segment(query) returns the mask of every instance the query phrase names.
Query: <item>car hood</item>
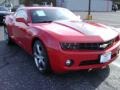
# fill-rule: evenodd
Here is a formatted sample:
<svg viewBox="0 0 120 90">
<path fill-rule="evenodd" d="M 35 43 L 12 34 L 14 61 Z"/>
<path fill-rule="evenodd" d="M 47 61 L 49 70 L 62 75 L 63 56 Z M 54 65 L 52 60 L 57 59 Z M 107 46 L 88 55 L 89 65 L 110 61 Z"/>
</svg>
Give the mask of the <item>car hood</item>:
<svg viewBox="0 0 120 90">
<path fill-rule="evenodd" d="M 110 40 L 114 38 L 118 35 L 118 33 L 110 28 L 107 27 L 107 26 L 100 24 L 92 22 L 75 21 L 54 21 L 56 22 L 48 23 L 36 24 L 35 27 L 37 27 L 37 28 L 45 30 L 52 33 L 53 34 L 55 34 L 61 36 L 60 38 L 63 38 L 61 37 L 65 38 L 65 37 L 69 39 L 76 38 L 80 39 L 80 37 L 82 38 L 86 38 L 81 40 L 101 41 L 106 41 Z"/>
</svg>

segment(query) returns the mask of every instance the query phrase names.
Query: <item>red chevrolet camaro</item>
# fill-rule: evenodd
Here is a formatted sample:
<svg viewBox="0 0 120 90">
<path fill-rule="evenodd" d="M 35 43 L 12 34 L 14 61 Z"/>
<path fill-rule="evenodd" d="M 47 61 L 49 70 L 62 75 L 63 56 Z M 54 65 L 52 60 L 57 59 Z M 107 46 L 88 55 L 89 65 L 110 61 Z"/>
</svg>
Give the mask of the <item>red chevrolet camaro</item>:
<svg viewBox="0 0 120 90">
<path fill-rule="evenodd" d="M 22 7 L 17 10 L 14 14 L 7 16 L 6 15 L 5 24 L 6 22 L 5 32 L 7 43 L 11 43 L 14 42 L 16 43 L 26 51 L 33 56 L 35 63 L 38 69 L 41 73 L 46 73 L 50 71 L 51 70 L 55 72 L 56 73 L 64 73 L 70 71 L 80 70 L 87 69 L 89 70 L 97 68 L 102 68 L 106 66 L 116 59 L 118 57 L 120 41 L 119 39 L 119 35 L 115 29 L 114 30 L 108 26 L 98 23 L 90 22 L 86 22 L 81 20 L 75 15 L 70 11 L 64 8 L 52 7 Z"/>
</svg>

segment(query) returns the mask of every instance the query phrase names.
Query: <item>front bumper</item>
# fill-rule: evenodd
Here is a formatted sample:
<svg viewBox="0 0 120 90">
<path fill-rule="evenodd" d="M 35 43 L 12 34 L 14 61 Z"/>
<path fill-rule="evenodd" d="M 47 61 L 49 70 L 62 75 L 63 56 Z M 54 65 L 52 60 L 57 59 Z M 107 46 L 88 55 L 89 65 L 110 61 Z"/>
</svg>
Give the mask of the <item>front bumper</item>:
<svg viewBox="0 0 120 90">
<path fill-rule="evenodd" d="M 54 72 L 57 73 L 64 73 L 69 71 L 73 71 L 86 69 L 90 69 L 101 68 L 106 66 L 116 59 L 118 57 L 119 51 L 120 41 L 118 42 L 113 46 L 107 49 L 108 50 L 100 51 L 86 51 L 88 50 L 80 51 L 65 51 L 61 49 L 60 50 L 50 49 L 49 48 L 48 54 L 50 62 L 51 67 Z M 107 53 L 108 52 L 112 52 L 112 56 L 110 61 L 105 63 L 100 63 L 100 56 L 105 53 Z M 72 66 L 69 66 L 71 67 L 65 65 L 66 60 L 70 60 L 69 59 L 73 60 L 73 62 L 74 62 Z"/>
</svg>

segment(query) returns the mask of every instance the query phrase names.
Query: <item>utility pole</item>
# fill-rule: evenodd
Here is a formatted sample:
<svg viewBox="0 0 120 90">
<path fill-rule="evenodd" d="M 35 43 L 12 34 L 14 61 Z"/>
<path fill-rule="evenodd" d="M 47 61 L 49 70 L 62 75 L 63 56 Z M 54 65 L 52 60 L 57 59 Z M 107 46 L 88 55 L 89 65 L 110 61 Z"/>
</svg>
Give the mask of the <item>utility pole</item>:
<svg viewBox="0 0 120 90">
<path fill-rule="evenodd" d="M 88 20 L 92 20 L 91 9 L 91 0 L 89 0 L 88 9 L 88 14 L 86 19 Z"/>
<path fill-rule="evenodd" d="M 89 0 L 89 6 L 88 11 L 88 15 L 91 15 L 91 0 Z"/>
</svg>

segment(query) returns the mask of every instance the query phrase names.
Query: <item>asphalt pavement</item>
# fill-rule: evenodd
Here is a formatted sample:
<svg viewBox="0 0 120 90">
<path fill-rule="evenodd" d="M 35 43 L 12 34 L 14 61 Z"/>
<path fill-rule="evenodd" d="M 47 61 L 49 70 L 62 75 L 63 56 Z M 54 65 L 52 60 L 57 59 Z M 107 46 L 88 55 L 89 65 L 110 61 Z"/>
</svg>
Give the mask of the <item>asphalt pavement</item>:
<svg viewBox="0 0 120 90">
<path fill-rule="evenodd" d="M 91 72 L 86 71 L 82 71 L 67 73 L 68 74 L 59 75 L 51 73 L 51 74 L 46 76 L 39 73 L 35 66 L 33 59 L 30 55 L 29 55 L 22 49 L 19 46 L 15 45 L 9 46 L 5 43 L 3 31 L 3 27 L 0 27 L 0 90 L 119 90 L 120 88 L 120 62 L 119 64 L 120 57 L 108 67 L 106 69 L 90 71 Z M 103 12 L 94 12 L 93 14 L 92 12 L 93 17 L 93 21 L 100 22 L 108 25 L 115 26 L 115 27 L 120 28 L 120 12 L 114 13 L 116 12 L 107 12 L 109 13 Z M 87 13 L 85 12 L 78 12 L 75 14 L 81 15 L 82 18 L 86 18 L 85 17 Z"/>
</svg>

